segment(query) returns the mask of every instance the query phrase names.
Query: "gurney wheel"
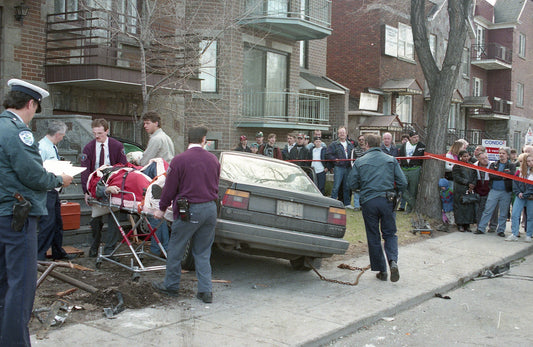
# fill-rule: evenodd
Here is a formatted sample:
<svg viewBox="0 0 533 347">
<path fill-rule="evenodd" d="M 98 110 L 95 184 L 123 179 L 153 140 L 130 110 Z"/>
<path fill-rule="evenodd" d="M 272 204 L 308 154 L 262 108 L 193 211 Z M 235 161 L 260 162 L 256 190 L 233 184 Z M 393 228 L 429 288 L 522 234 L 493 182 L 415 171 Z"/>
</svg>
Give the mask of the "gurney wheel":
<svg viewBox="0 0 533 347">
<path fill-rule="evenodd" d="M 98 269 L 100 269 L 102 264 L 102 262 L 98 260 L 97 260 L 95 264 L 95 267 Z"/>
<path fill-rule="evenodd" d="M 139 281 L 140 277 L 140 274 L 136 272 L 135 271 L 132 275 L 131 281 L 132 280 L 134 282 L 135 282 Z"/>
</svg>

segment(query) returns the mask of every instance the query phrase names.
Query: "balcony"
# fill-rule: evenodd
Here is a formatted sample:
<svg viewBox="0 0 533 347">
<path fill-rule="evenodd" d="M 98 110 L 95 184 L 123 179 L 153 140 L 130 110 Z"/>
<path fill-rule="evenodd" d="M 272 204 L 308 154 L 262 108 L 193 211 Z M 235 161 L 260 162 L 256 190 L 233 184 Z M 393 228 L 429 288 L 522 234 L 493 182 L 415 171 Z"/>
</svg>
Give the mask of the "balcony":
<svg viewBox="0 0 533 347">
<path fill-rule="evenodd" d="M 495 43 L 489 43 L 481 45 L 474 44 L 471 48 L 471 64 L 486 70 L 493 70 L 512 69 L 512 49 L 506 47 Z"/>
<path fill-rule="evenodd" d="M 159 32 L 153 31 L 154 40 L 145 46 L 150 47 L 142 51 L 137 38 L 140 31 L 136 17 L 100 9 L 92 9 L 51 14 L 47 15 L 45 62 L 46 83 L 105 90 L 138 91 L 143 79 L 142 68 L 146 68 L 146 83 L 148 87 L 156 85 L 164 80 L 164 87 L 171 89 L 199 89 L 199 82 L 185 77 L 198 66 L 197 52 L 199 43 L 186 36 L 169 35 L 163 31 Z M 145 52 L 145 65 L 141 63 L 141 52 Z"/>
<path fill-rule="evenodd" d="M 324 126 L 326 131 L 329 126 L 329 96 L 326 94 L 319 94 L 280 92 L 248 92 L 242 94 L 243 106 L 242 120 L 238 123 L 238 127 L 256 127 L 285 128 L 289 129 L 293 128 L 306 129 L 310 130 Z"/>
<path fill-rule="evenodd" d="M 507 100 L 497 97 L 491 97 L 486 96 L 482 97 L 469 97 L 465 98 L 465 102 L 463 103 L 462 107 L 466 108 L 466 114 L 472 118 L 487 120 L 506 120 L 510 119 L 512 101 Z M 478 100 L 484 99 L 483 103 L 470 102 L 472 99 L 473 101 Z"/>
<path fill-rule="evenodd" d="M 245 5 L 245 13 L 239 24 L 285 38 L 296 41 L 301 40 L 312 40 L 321 39 L 331 35 L 331 0 L 311 0 L 303 2 L 299 1 L 281 0 L 246 0 Z M 303 3 L 307 4 L 307 8 L 295 8 L 299 3 Z"/>
</svg>

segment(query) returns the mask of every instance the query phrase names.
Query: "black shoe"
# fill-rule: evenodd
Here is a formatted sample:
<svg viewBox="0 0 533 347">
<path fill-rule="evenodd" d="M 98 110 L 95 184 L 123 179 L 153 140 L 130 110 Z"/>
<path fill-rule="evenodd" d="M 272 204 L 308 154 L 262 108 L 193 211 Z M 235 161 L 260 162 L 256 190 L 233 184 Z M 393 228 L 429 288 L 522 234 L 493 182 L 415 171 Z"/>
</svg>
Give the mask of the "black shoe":
<svg viewBox="0 0 533 347">
<path fill-rule="evenodd" d="M 388 274 L 386 273 L 388 272 L 386 272 L 381 271 L 377 273 L 376 276 L 379 280 L 383 281 L 387 281 Z"/>
<path fill-rule="evenodd" d="M 93 249 L 92 247 L 89 251 L 89 257 L 93 258 L 97 257 L 98 253 L 98 249 Z"/>
<path fill-rule="evenodd" d="M 397 261 L 392 260 L 390 263 L 390 267 L 391 277 L 390 276 L 391 282 L 397 282 L 399 279 L 400 278 L 398 266 L 396 262 Z"/>
<path fill-rule="evenodd" d="M 152 283 L 152 287 L 158 291 L 162 293 L 167 295 L 176 297 L 179 296 L 178 290 L 174 290 L 168 289 L 164 286 L 163 282 L 159 282 L 153 281 Z"/>
<path fill-rule="evenodd" d="M 212 292 L 200 292 L 198 293 L 197 294 L 197 298 L 201 300 L 205 303 L 212 303 L 213 301 L 213 297 Z"/>
<path fill-rule="evenodd" d="M 53 258 L 54 262 L 56 260 L 66 260 L 68 261 L 74 259 L 78 257 L 78 254 L 66 254 L 61 257 L 57 258 Z"/>
<path fill-rule="evenodd" d="M 500 237 L 505 237 L 505 233 L 503 232 L 498 232 L 497 236 L 498 235 Z"/>
<path fill-rule="evenodd" d="M 496 232 L 496 229 L 494 229 L 490 228 L 488 231 L 489 233 L 493 233 Z"/>
<path fill-rule="evenodd" d="M 485 233 L 480 230 L 476 230 L 475 232 L 474 230 L 474 234 L 479 234 L 477 235 L 482 234 L 483 234 Z"/>
</svg>

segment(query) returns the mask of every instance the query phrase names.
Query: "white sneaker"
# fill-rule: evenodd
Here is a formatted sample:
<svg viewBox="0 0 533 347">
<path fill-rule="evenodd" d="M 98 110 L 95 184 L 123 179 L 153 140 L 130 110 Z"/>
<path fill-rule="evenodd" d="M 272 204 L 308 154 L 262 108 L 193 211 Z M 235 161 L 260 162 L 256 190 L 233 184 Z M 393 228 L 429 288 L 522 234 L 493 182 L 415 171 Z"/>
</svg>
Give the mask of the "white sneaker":
<svg viewBox="0 0 533 347">
<path fill-rule="evenodd" d="M 345 205 L 345 209 L 352 209 L 353 211 L 354 207 L 351 205 Z"/>
<path fill-rule="evenodd" d="M 505 238 L 505 241 L 517 241 L 518 239 L 518 237 L 513 234 L 510 234 L 509 236 Z"/>
<path fill-rule="evenodd" d="M 524 241 L 530 243 L 533 241 L 531 236 L 526 236 Z"/>
</svg>

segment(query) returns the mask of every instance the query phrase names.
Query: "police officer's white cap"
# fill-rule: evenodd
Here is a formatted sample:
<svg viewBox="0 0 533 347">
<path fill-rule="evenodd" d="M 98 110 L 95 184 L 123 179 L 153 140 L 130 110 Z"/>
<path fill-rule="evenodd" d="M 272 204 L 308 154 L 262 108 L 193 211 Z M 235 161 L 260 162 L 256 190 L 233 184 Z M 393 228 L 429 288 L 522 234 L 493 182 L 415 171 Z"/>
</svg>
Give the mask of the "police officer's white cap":
<svg viewBox="0 0 533 347">
<path fill-rule="evenodd" d="M 19 91 L 29 95 L 36 100 L 40 102 L 43 99 L 49 96 L 49 92 L 44 89 L 22 80 L 18 79 L 11 79 L 6 83 L 10 86 L 12 91 Z"/>
</svg>

